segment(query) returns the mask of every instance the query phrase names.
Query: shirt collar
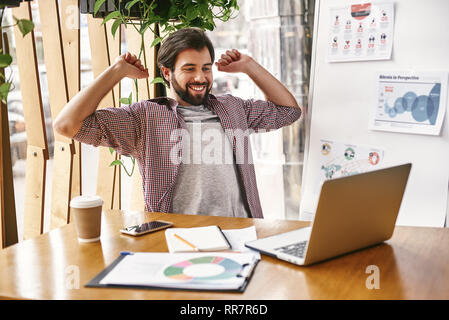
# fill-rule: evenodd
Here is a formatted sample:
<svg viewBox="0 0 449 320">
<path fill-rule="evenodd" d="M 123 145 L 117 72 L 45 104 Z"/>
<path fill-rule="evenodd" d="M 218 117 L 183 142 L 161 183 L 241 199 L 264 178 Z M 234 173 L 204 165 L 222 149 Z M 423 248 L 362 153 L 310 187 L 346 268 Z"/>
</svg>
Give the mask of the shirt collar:
<svg viewBox="0 0 449 320">
<path fill-rule="evenodd" d="M 168 97 L 157 97 L 159 98 L 150 99 L 150 101 L 160 104 L 164 104 L 166 105 L 174 111 L 176 112 L 176 109 L 179 104 L 175 99 Z M 210 109 L 210 106 L 213 105 L 209 102 L 214 101 L 218 99 L 212 94 L 209 94 L 208 98 L 204 106 Z"/>
</svg>

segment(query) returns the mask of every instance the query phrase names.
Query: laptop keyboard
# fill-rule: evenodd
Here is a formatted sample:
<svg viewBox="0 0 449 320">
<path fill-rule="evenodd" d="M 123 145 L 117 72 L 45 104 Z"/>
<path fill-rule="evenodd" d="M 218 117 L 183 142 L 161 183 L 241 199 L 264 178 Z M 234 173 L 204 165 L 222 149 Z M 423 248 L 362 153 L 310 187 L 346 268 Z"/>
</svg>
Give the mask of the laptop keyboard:
<svg viewBox="0 0 449 320">
<path fill-rule="evenodd" d="M 295 256 L 301 258 L 305 257 L 304 256 L 305 249 L 308 241 L 303 241 L 301 242 L 300 242 L 277 248 L 274 250 L 287 254 Z"/>
</svg>

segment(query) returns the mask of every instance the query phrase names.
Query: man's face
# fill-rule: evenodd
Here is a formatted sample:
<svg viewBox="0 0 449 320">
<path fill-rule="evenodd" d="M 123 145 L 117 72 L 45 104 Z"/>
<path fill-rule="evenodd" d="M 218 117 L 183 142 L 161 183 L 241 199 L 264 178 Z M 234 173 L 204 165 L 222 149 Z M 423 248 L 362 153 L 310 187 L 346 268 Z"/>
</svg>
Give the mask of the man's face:
<svg viewBox="0 0 449 320">
<path fill-rule="evenodd" d="M 179 104 L 184 105 L 199 105 L 204 104 L 212 87 L 213 81 L 211 56 L 206 46 L 203 49 L 199 51 L 195 49 L 185 49 L 178 54 L 175 64 L 174 71 L 168 70 L 163 71 L 166 78 L 168 76 L 172 92 Z"/>
</svg>

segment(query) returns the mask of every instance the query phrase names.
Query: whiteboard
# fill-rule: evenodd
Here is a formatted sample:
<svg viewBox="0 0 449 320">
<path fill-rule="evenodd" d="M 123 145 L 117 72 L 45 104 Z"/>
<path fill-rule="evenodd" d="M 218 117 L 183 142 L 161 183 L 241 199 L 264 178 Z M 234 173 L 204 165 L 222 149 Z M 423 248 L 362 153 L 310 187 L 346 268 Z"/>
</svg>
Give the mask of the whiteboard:
<svg viewBox="0 0 449 320">
<path fill-rule="evenodd" d="M 308 109 L 305 114 L 306 140 L 300 211 L 300 220 L 312 220 L 317 200 L 316 184 L 320 170 L 319 158 L 321 147 L 320 140 L 325 139 L 350 144 L 375 147 L 384 150 L 382 167 L 411 162 L 413 166 L 397 221 L 397 225 L 443 227 L 448 213 L 449 149 L 449 113 L 445 104 L 446 111 L 440 135 L 429 135 L 375 131 L 369 129 L 370 115 L 377 98 L 377 75 L 382 71 L 436 72 L 449 71 L 449 0 L 394 0 L 394 36 L 391 60 L 344 62 L 332 63 L 327 61 L 330 21 L 330 8 L 337 6 L 343 6 L 363 3 L 347 0 L 316 0 L 311 77 Z"/>
</svg>

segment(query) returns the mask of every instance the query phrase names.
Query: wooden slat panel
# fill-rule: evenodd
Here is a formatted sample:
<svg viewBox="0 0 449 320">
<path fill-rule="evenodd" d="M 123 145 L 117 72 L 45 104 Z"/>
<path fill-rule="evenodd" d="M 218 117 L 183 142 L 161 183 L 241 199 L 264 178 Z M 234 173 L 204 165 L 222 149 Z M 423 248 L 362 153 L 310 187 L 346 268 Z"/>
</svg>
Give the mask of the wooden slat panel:
<svg viewBox="0 0 449 320">
<path fill-rule="evenodd" d="M 68 101 L 68 93 L 64 60 L 61 37 L 61 30 L 59 20 L 58 0 L 41 0 L 39 3 L 39 11 L 42 33 L 44 53 L 45 58 L 51 110 L 53 120 Z M 51 216 L 50 225 L 51 229 L 61 226 L 69 221 L 69 203 L 71 194 L 71 184 L 72 164 L 74 151 L 73 140 L 65 137 L 55 132 L 54 170 L 53 174 Z"/>
<path fill-rule="evenodd" d="M 115 21 L 111 20 L 106 23 L 106 37 L 107 45 L 109 60 L 109 65 L 113 63 L 120 54 L 121 48 L 121 32 L 118 28 L 114 38 L 111 33 L 112 24 Z M 120 83 L 114 87 L 113 90 L 114 107 L 120 106 L 120 93 L 121 87 Z"/>
<path fill-rule="evenodd" d="M 106 35 L 108 47 L 109 60 L 111 65 L 115 61 L 116 57 L 120 55 L 121 51 L 121 34 L 120 29 L 118 29 L 114 38 L 111 32 L 111 29 L 114 21 L 112 19 L 106 23 Z M 113 190 L 112 197 L 112 209 L 121 209 L 121 171 L 119 166 L 115 166 L 114 169 Z M 113 90 L 114 107 L 120 107 L 120 97 L 121 85 L 120 83 L 114 87 Z M 116 154 L 115 159 L 120 159 L 120 155 Z M 103 161 L 100 155 L 99 161 Z M 106 164 L 109 165 L 109 163 Z"/>
<path fill-rule="evenodd" d="M 171 92 L 171 90 L 167 88 L 166 91 L 166 96 L 171 98 L 175 99 L 175 97 Z M 161 37 L 165 37 L 167 36 L 167 32 L 161 32 L 159 27 L 159 30 L 158 28 Z M 156 58 L 154 58 L 154 64 L 155 62 L 154 67 L 156 71 L 156 64 L 157 66 Z M 156 90 L 154 90 L 154 91 L 156 95 Z M 176 22 L 175 24 L 177 24 Z"/>
<path fill-rule="evenodd" d="M 28 145 L 39 147 L 44 150 L 48 150 L 43 108 L 40 87 L 38 65 L 36 54 L 35 41 L 34 32 L 30 32 L 24 38 L 18 28 L 14 28 L 16 48 L 17 63 L 19 71 L 19 75 L 23 109 L 26 123 L 27 141 Z M 13 15 L 19 19 L 32 20 L 30 2 L 22 2 L 20 6 L 12 9 Z"/>
<path fill-rule="evenodd" d="M 157 71 L 157 60 L 156 62 L 157 54 L 156 49 L 149 46 L 154 41 L 155 37 L 153 33 L 147 31 L 144 37 L 145 47 L 145 64 L 148 70 L 150 77 L 147 82 L 150 83 L 154 78 L 158 76 Z M 156 90 L 156 84 L 149 84 L 149 95 L 150 93 L 149 99 L 155 98 L 157 97 Z"/>
<path fill-rule="evenodd" d="M 24 220 L 24 231 L 23 236 L 24 240 L 37 236 L 43 233 L 44 219 L 45 187 L 46 167 L 48 156 L 42 148 L 28 145 L 27 150 L 26 170 L 25 191 Z"/>
<path fill-rule="evenodd" d="M 5 198 L 4 194 L 5 190 L 4 177 L 4 159 L 3 148 L 4 140 L 7 136 L 9 142 L 9 136 L 3 135 L 4 119 L 3 121 L 4 114 L 1 110 L 7 109 L 7 105 L 6 107 L 0 99 L 0 133 L 3 133 L 0 137 L 0 249 L 4 248 L 5 246 L 6 235 L 5 230 Z M 0 30 L 0 50 L 4 49 L 3 48 L 3 36 Z M 4 75 L 4 69 L 0 67 L 0 72 Z M 8 125 L 8 132 L 9 130 L 9 125 L 7 120 L 6 122 Z"/>
<path fill-rule="evenodd" d="M 80 41 L 79 18 L 79 12 L 74 10 L 73 8 L 78 8 L 78 0 L 61 0 L 61 30 L 62 44 L 64 56 L 66 74 L 68 95 L 69 99 L 71 98 L 80 91 Z"/>
<path fill-rule="evenodd" d="M 127 48 L 129 52 L 139 57 L 139 55 L 141 44 L 141 36 L 133 27 L 129 27 L 125 29 Z M 144 100 L 149 99 L 149 94 L 148 79 L 137 79 L 138 89 L 138 100 Z M 141 62 L 144 64 L 146 63 L 145 56 L 145 49 L 140 58 Z M 136 94 L 135 85 L 133 85 L 133 98 L 136 102 Z M 149 42 L 146 42 L 148 48 L 148 43 L 151 43 L 152 41 L 150 37 Z M 151 70 L 149 67 L 149 73 L 151 76 Z M 129 93 L 124 93 L 125 97 Z"/>
<path fill-rule="evenodd" d="M 4 236 L 5 235 L 4 230 L 5 223 L 4 220 L 4 195 L 3 197 L 4 191 L 3 166 L 3 134 L 0 138 L 0 249 L 4 248 L 5 239 Z M 0 132 L 3 132 L 3 115 L 0 111 Z M 3 104 L 1 100 L 0 101 L 0 108 L 3 109 L 7 107 L 3 105 Z M 2 47 L 1 40 L 0 42 L 0 48 Z M 4 71 L 1 68 L 0 71 Z"/>
<path fill-rule="evenodd" d="M 61 39 L 61 33 L 58 10 L 58 0 L 39 0 L 39 11 L 42 34 L 45 61 L 51 111 L 53 120 L 62 109 L 68 103 L 68 95 L 66 75 L 64 61 L 63 51 Z M 55 132 L 55 140 L 62 141 L 69 144 L 73 143 L 72 139 L 63 136 Z"/>
<path fill-rule="evenodd" d="M 0 112 L 1 144 L 0 173 L 2 182 L 1 197 L 0 226 L 1 232 L 0 245 L 1 249 L 18 242 L 17 228 L 15 202 L 13 180 L 10 141 L 10 137 L 7 106 L 0 102 Z M 0 32 L 0 49 L 4 48 L 4 53 L 9 53 L 8 40 L 6 33 L 2 34 Z M 5 45 L 3 46 L 2 41 Z"/>
<path fill-rule="evenodd" d="M 73 198 L 82 194 L 82 153 L 81 155 L 82 150 L 81 143 L 76 141 L 74 141 L 74 151 L 73 158 L 72 173 L 71 198 Z"/>
<path fill-rule="evenodd" d="M 92 66 L 94 78 L 98 77 L 105 69 L 109 67 L 110 62 L 107 42 L 106 27 L 101 25 L 102 19 L 96 19 L 89 15 L 87 17 L 88 23 L 90 48 L 92 53 Z M 115 174 L 117 170 L 116 167 L 109 167 L 110 163 L 115 160 L 115 155 L 111 155 L 108 149 L 100 146 L 97 184 L 97 194 L 103 198 L 104 202 L 104 207 L 109 209 L 113 207 L 114 203 L 113 199 L 114 195 L 114 184 Z M 102 100 L 99 105 L 98 109 L 115 106 L 114 95 L 114 90 L 111 90 Z"/>
<path fill-rule="evenodd" d="M 79 0 L 61 0 L 61 25 L 62 41 L 65 65 L 67 83 L 68 95 L 70 99 L 81 90 L 80 77 L 80 31 Z M 74 148 L 72 175 L 71 198 L 82 194 L 81 183 L 81 143 L 73 140 Z"/>
<path fill-rule="evenodd" d="M 121 170 L 119 166 L 115 166 L 114 171 L 113 189 L 112 204 L 112 209 L 121 209 Z M 116 154 L 115 156 L 116 160 L 120 159 L 120 155 Z"/>
<path fill-rule="evenodd" d="M 54 163 L 53 168 L 52 202 L 50 225 L 51 229 L 57 228 L 70 222 L 70 210 L 69 206 L 70 198 L 73 157 L 73 152 L 70 145 L 64 142 L 59 141 L 55 141 Z"/>
<path fill-rule="evenodd" d="M 3 204 L 3 210 L 1 213 L 2 232 L 1 247 L 3 248 L 18 242 L 16 215 L 14 191 L 12 169 L 11 154 L 10 149 L 8 115 L 7 106 L 2 104 L 1 105 L 1 127 L 2 151 L 2 168 L 3 184 L 2 182 L 3 192 L 2 196 Z"/>
<path fill-rule="evenodd" d="M 156 75 L 155 60 L 155 49 L 147 45 L 152 43 L 154 39 L 154 34 L 149 31 L 147 31 L 144 36 L 145 49 L 141 57 L 141 61 L 148 67 L 150 77 L 147 79 L 137 79 L 139 93 L 138 98 L 140 100 L 150 99 L 155 97 L 155 85 L 148 85 Z M 130 210 L 136 210 L 143 211 L 145 207 L 142 185 L 142 178 L 137 167 L 135 169 L 132 178 L 132 189 L 130 203 Z M 133 28 L 130 27 L 125 29 L 127 45 L 128 51 L 138 56 L 140 51 L 141 43 L 141 35 Z M 133 96 L 136 100 L 136 94 L 135 85 L 133 85 Z M 127 96 L 128 92 L 123 94 Z"/>
<path fill-rule="evenodd" d="M 42 103 L 35 43 L 34 32 L 30 32 L 24 38 L 18 28 L 14 28 L 15 32 L 16 53 L 21 87 L 23 111 L 26 124 L 27 140 L 27 161 L 26 166 L 24 220 L 24 240 L 41 234 L 43 230 L 45 187 L 46 161 L 48 157 L 47 141 L 43 108 Z M 25 19 L 32 20 L 30 2 L 22 2 L 20 6 L 13 9 L 13 15 L 18 19 Z"/>
<path fill-rule="evenodd" d="M 7 113 L 7 107 L 2 105 L 2 139 L 4 139 L 2 146 L 3 164 L 3 192 L 2 198 L 4 202 L 3 223 L 3 237 L 4 235 L 3 243 L 3 247 L 12 245 L 18 242 L 17 226 L 14 187 L 13 182 L 12 167 L 10 147 L 9 136 L 9 127 Z"/>
<path fill-rule="evenodd" d="M 131 182 L 132 189 L 130 201 L 130 210 L 140 211 L 144 211 L 145 209 L 145 202 L 143 193 L 142 178 L 137 167 L 136 167 L 132 176 L 132 184 Z M 138 165 L 136 162 L 136 166 Z"/>
<path fill-rule="evenodd" d="M 0 137 L 0 249 L 4 248 L 5 246 L 5 238 L 4 225 L 5 227 L 4 214 L 5 211 L 4 206 L 4 190 L 3 167 L 3 137 L 4 136 Z M 0 111 L 0 132 L 3 132 L 3 115 Z M 0 108 L 3 109 L 7 107 L 3 105 L 3 104 L 1 100 L 0 101 Z M 2 47 L 1 42 L 0 40 L 0 48 Z"/>
</svg>

